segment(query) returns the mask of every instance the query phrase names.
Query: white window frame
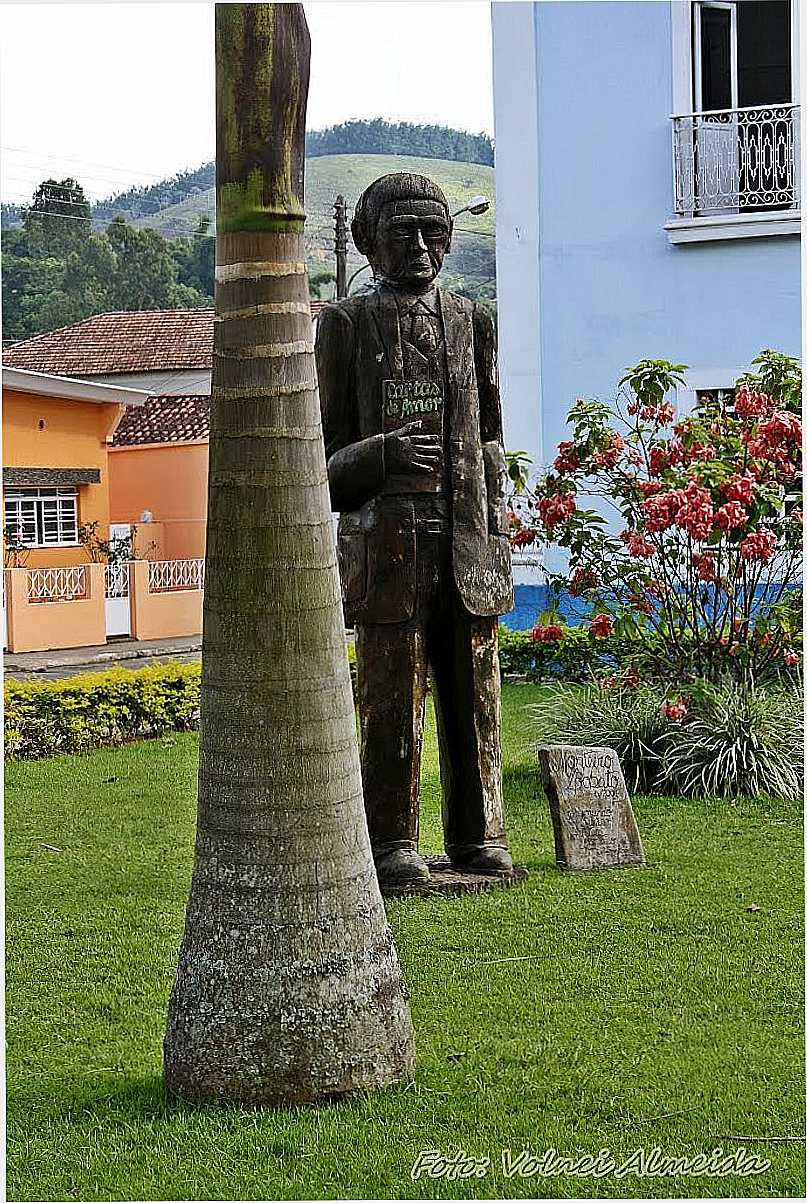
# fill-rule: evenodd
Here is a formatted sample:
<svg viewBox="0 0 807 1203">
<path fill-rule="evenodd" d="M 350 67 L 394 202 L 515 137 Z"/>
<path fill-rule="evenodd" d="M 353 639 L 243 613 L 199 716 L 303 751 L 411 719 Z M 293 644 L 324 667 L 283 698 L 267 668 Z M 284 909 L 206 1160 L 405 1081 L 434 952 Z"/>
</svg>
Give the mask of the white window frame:
<svg viewBox="0 0 807 1203">
<path fill-rule="evenodd" d="M 801 212 L 799 208 L 771 212 L 674 218 L 663 224 L 670 244 L 780 235 L 801 235 Z M 700 92 L 700 71 L 696 82 L 695 61 L 700 55 L 700 38 L 693 44 L 693 20 L 699 20 L 699 12 L 693 15 L 693 6 L 699 0 L 670 0 L 671 16 L 672 72 L 672 115 L 685 115 L 699 110 Z M 791 91 L 793 105 L 800 105 L 800 0 L 791 0 Z M 736 14 L 732 26 L 732 49 L 736 58 Z M 733 68 L 732 91 L 736 86 L 736 62 Z M 719 0 L 714 0 L 714 6 L 725 7 Z"/>
<path fill-rule="evenodd" d="M 748 371 L 748 367 L 720 368 L 686 370 L 686 385 L 676 387 L 676 410 L 677 418 L 682 418 L 693 413 L 697 404 L 697 393 L 702 392 L 715 392 L 719 390 L 734 390 L 739 377 Z"/>
<path fill-rule="evenodd" d="M 737 34 L 737 8 L 735 3 L 728 3 L 724 0 L 693 0 L 693 25 L 694 33 L 692 50 L 694 95 L 693 99 L 694 111 L 703 113 L 702 86 L 702 58 L 701 15 L 704 8 L 711 8 L 730 11 L 731 100 L 730 109 L 738 108 L 738 57 Z"/>
<path fill-rule="evenodd" d="M 80 545 L 78 537 L 78 490 L 74 487 L 42 487 L 36 488 L 12 487 L 4 490 L 4 524 L 6 529 L 18 532 L 34 526 L 34 538 L 22 537 L 21 542 L 28 548 L 76 547 Z M 51 525 L 55 521 L 55 538 L 46 537 L 44 505 L 49 502 L 56 504 L 55 515 L 47 520 Z M 23 505 L 29 510 L 28 518 L 23 517 Z"/>
</svg>

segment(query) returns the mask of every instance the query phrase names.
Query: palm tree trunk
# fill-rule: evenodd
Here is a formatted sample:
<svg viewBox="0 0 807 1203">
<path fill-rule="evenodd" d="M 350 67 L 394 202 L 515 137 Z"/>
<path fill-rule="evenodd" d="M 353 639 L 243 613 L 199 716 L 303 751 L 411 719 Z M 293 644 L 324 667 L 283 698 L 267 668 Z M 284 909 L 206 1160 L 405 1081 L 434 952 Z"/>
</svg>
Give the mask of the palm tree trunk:
<svg viewBox="0 0 807 1203">
<path fill-rule="evenodd" d="M 404 985 L 374 872 L 365 819 L 317 392 L 303 240 L 304 129 L 310 43 L 301 4 L 217 4 L 217 213 L 216 330 L 211 422 L 197 833 L 194 867 L 178 970 L 170 1001 L 164 1051 L 166 1086 L 189 1101 L 287 1105 L 327 1099 L 401 1081 L 412 1073 L 414 1044 Z"/>
</svg>

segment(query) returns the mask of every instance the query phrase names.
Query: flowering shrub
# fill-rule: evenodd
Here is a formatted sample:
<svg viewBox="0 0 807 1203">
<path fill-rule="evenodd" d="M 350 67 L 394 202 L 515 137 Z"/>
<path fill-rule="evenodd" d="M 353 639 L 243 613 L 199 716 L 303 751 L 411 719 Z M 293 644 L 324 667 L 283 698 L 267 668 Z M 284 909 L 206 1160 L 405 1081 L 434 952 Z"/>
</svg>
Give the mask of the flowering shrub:
<svg viewBox="0 0 807 1203">
<path fill-rule="evenodd" d="M 530 492 L 518 455 L 511 460 L 513 546 L 554 545 L 568 552 L 568 572 L 547 574 L 551 586 L 589 603 L 591 632 L 597 638 L 628 637 L 653 655 L 671 684 L 697 678 L 715 681 L 727 674 L 738 679 L 768 677 L 797 663 L 800 634 L 802 543 L 801 423 L 798 415 L 802 377 L 797 361 L 766 350 L 753 362 L 760 370 L 739 380 L 735 397 L 706 397 L 690 415 L 677 417 L 667 395 L 683 381 L 684 365 L 646 358 L 625 374 L 613 404 L 579 399 L 568 414 L 573 437 L 561 443 L 553 465 Z M 554 607 L 541 617 L 534 638 L 540 642 L 564 637 Z M 597 499 L 617 515 L 617 530 L 586 500 Z M 673 710 L 686 703 L 670 697 Z"/>
</svg>

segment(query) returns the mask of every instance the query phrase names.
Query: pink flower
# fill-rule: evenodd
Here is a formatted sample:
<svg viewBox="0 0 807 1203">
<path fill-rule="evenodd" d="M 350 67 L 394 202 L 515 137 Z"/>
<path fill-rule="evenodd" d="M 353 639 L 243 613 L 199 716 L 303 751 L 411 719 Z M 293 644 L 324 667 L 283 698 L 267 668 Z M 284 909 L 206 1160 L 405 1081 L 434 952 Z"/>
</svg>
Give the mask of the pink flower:
<svg viewBox="0 0 807 1203">
<path fill-rule="evenodd" d="M 557 624 L 548 624 L 535 626 L 531 633 L 532 640 L 536 642 L 548 642 L 561 641 L 564 637 L 564 631 L 561 625 Z"/>
<path fill-rule="evenodd" d="M 742 557 L 747 560 L 767 563 L 773 556 L 776 549 L 777 540 L 775 533 L 768 531 L 759 531 L 747 535 L 740 544 L 740 552 Z"/>
<path fill-rule="evenodd" d="M 790 667 L 799 663 L 800 657 L 798 653 L 793 650 L 785 650 L 783 658 L 786 665 Z"/>
<path fill-rule="evenodd" d="M 620 435 L 612 433 L 605 448 L 592 456 L 592 463 L 598 467 L 611 468 L 615 467 L 621 452 L 624 447 L 624 441 Z"/>
<path fill-rule="evenodd" d="M 803 512 L 801 508 L 796 507 L 791 510 L 789 516 L 790 520 L 799 524 L 803 524 Z"/>
<path fill-rule="evenodd" d="M 679 698 L 676 702 L 666 701 L 661 705 L 661 712 L 663 716 L 672 721 L 680 721 L 688 714 L 688 706 L 686 702 L 683 698 Z"/>
<path fill-rule="evenodd" d="M 625 530 L 621 533 L 620 537 L 626 544 L 631 555 L 642 558 L 651 558 L 655 553 L 655 549 L 653 545 L 645 539 L 636 531 Z"/>
<path fill-rule="evenodd" d="M 558 454 L 554 462 L 554 467 L 559 474 L 569 473 L 575 471 L 580 465 L 580 461 L 579 456 L 572 442 L 567 440 L 559 443 L 558 448 Z"/>
<path fill-rule="evenodd" d="M 715 459 L 717 453 L 713 447 L 695 441 L 687 450 L 685 454 L 688 462 L 703 461 L 710 461 Z"/>
<path fill-rule="evenodd" d="M 607 690 L 615 688 L 619 683 L 619 676 L 612 674 L 602 679 L 600 684 L 602 689 Z"/>
<path fill-rule="evenodd" d="M 642 454 L 637 448 L 630 448 L 627 453 L 627 459 L 633 466 L 640 467 L 643 465 L 644 461 Z"/>
<path fill-rule="evenodd" d="M 683 490 L 672 490 L 664 493 L 649 496 L 644 502 L 642 508 L 645 514 L 647 530 L 651 533 L 665 530 L 672 526 L 683 501 Z"/>
<path fill-rule="evenodd" d="M 751 391 L 743 384 L 737 392 L 735 399 L 735 411 L 742 417 L 762 417 L 775 406 L 772 398 L 764 394 Z"/>
<path fill-rule="evenodd" d="M 776 412 L 764 422 L 759 423 L 754 434 L 744 430 L 742 438 L 746 444 L 750 455 L 785 464 L 791 462 L 791 451 L 794 446 L 800 446 L 802 439 L 802 428 L 800 420 L 794 415 L 782 412 Z"/>
<path fill-rule="evenodd" d="M 565 519 L 576 510 L 575 494 L 570 493 L 560 493 L 552 496 L 541 498 L 538 507 L 540 515 L 548 530 L 552 530 L 554 526 Z"/>
<path fill-rule="evenodd" d="M 730 501 L 718 509 L 714 516 L 715 525 L 719 527 L 727 533 L 748 522 L 748 515 L 746 511 L 738 501 Z"/>
<path fill-rule="evenodd" d="M 685 530 L 695 539 L 703 540 L 709 537 L 714 515 L 709 491 L 699 486 L 692 480 L 683 492 L 683 503 L 680 507 L 675 517 L 676 525 Z"/>
<path fill-rule="evenodd" d="M 592 571 L 581 567 L 575 570 L 570 579 L 569 584 L 569 591 L 572 596 L 576 597 L 580 596 L 589 590 L 596 588 L 599 583 L 598 579 Z"/>
<path fill-rule="evenodd" d="M 592 619 L 590 627 L 591 633 L 598 638 L 607 638 L 612 634 L 613 628 L 613 619 L 609 614 L 603 613 L 599 613 Z"/>
<path fill-rule="evenodd" d="M 752 503 L 756 492 L 756 481 L 753 475 L 747 471 L 742 474 L 734 474 L 723 484 L 723 492 L 727 499 L 748 505 Z"/>
<path fill-rule="evenodd" d="M 669 457 L 666 449 L 659 446 L 655 446 L 651 448 L 649 456 L 649 472 L 651 476 L 656 477 L 660 476 L 670 465 Z"/>
<path fill-rule="evenodd" d="M 692 562 L 699 579 L 708 582 L 714 582 L 716 579 L 716 573 L 714 557 L 707 553 L 700 555 L 692 555 Z"/>
<path fill-rule="evenodd" d="M 511 539 L 511 545 L 516 548 L 532 545 L 535 541 L 536 537 L 536 532 L 530 529 L 522 528 L 514 533 Z"/>
</svg>

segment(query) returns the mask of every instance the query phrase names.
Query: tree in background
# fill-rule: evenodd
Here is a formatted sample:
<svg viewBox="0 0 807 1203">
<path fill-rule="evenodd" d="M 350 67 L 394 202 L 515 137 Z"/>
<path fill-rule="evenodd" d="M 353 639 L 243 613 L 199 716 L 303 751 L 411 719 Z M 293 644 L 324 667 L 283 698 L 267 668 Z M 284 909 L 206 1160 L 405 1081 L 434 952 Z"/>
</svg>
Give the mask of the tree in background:
<svg viewBox="0 0 807 1203">
<path fill-rule="evenodd" d="M 113 269 L 109 290 L 109 309 L 151 309 L 170 308 L 172 287 L 176 279 L 176 268 L 165 239 L 158 233 L 150 229 L 136 229 L 117 217 L 110 223 L 106 234 L 113 256 Z"/>
<path fill-rule="evenodd" d="M 77 222 L 72 206 L 80 203 L 89 214 L 89 205 L 67 197 L 83 197 L 81 186 L 74 181 L 44 182 L 36 190 L 23 227 L 3 231 L 2 286 L 4 337 L 14 341 L 70 324 L 104 311 L 212 306 L 215 240 L 208 232 L 208 221 L 201 219 L 198 232 L 190 239 L 168 240 L 155 230 L 134 228 L 118 216 L 104 232 L 92 232 L 88 217 Z"/>
<path fill-rule="evenodd" d="M 217 318 L 210 423 L 210 466 L 203 632 L 198 817 L 194 868 L 178 970 L 170 1001 L 165 1042 L 165 1073 L 168 1089 L 191 1101 L 289 1105 L 336 1098 L 399 1081 L 411 1073 L 415 1051 L 404 986 L 374 871 L 363 805 L 353 702 L 347 658 L 313 353 L 303 235 L 304 129 L 309 57 L 308 31 L 300 4 L 218 4 L 216 10 L 217 170 Z"/>
<path fill-rule="evenodd" d="M 43 181 L 34 192 L 31 204 L 25 213 L 24 227 L 31 250 L 37 255 L 60 258 L 81 246 L 90 235 L 91 227 L 90 207 L 81 185 L 71 177 L 60 181 L 50 179 Z"/>
<path fill-rule="evenodd" d="M 211 222 L 209 217 L 201 215 L 195 232 L 188 238 L 173 239 L 170 243 L 171 251 L 177 270 L 177 285 L 194 290 L 209 304 L 213 304 L 215 261 L 215 235 L 210 231 Z"/>
<path fill-rule="evenodd" d="M 326 269 L 312 271 L 309 276 L 309 288 L 312 298 L 319 300 L 327 300 L 332 298 L 334 294 L 333 286 L 336 279 L 334 272 Z"/>
</svg>

